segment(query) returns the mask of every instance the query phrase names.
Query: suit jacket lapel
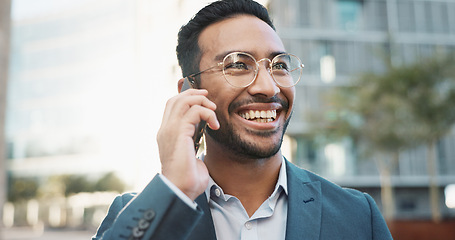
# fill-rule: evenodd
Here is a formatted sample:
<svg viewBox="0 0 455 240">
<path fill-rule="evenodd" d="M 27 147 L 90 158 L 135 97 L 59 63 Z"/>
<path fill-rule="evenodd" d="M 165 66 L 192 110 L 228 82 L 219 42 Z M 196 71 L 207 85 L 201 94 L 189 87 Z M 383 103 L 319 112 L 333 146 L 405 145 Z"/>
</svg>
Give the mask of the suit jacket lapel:
<svg viewBox="0 0 455 240">
<path fill-rule="evenodd" d="M 303 239 L 315 240 L 319 239 L 320 233 L 322 213 L 322 201 L 321 186 L 320 182 L 311 182 L 305 171 L 300 169 L 287 161 L 286 160 L 288 188 L 288 211 L 286 231 L 286 240 Z"/>
<path fill-rule="evenodd" d="M 305 171 L 302 170 L 287 161 L 286 164 L 288 187 L 288 207 L 286 231 L 286 240 L 304 239 L 313 240 L 319 239 L 320 233 L 322 214 L 322 198 L 320 182 L 311 182 Z M 187 240 L 198 240 L 203 239 L 212 240 L 216 240 L 216 235 L 210 210 L 205 193 L 199 196 L 195 201 L 200 209 L 204 212 L 202 218 Z"/>
<path fill-rule="evenodd" d="M 204 213 L 201 219 L 192 232 L 188 238 L 188 240 L 199 240 L 203 239 L 212 240 L 216 240 L 216 235 L 212 217 L 211 213 L 205 193 L 202 193 L 195 201 L 198 205 L 198 206 Z"/>
</svg>

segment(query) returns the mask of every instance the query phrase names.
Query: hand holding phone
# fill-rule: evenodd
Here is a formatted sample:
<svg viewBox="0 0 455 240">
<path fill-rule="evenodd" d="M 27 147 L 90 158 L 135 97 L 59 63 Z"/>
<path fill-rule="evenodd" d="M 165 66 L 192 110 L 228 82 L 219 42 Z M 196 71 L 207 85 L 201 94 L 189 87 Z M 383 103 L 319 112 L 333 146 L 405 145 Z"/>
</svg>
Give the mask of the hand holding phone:
<svg viewBox="0 0 455 240">
<path fill-rule="evenodd" d="M 203 161 L 197 157 L 197 152 L 202 134 L 205 125 L 215 130 L 219 129 L 220 126 L 215 114 L 216 104 L 207 98 L 208 92 L 202 89 L 195 89 L 185 90 L 191 88 L 188 79 L 181 79 L 178 86 L 186 85 L 183 89 L 185 92 L 179 94 L 169 99 L 166 104 L 160 128 L 157 134 L 157 140 L 161 165 L 161 173 L 185 194 L 193 200 L 206 190 L 209 178 L 208 169 Z"/>
<path fill-rule="evenodd" d="M 197 154 L 202 140 L 202 136 L 204 132 L 204 130 L 207 124 L 205 121 L 201 121 L 200 123 L 196 125 L 196 128 L 193 137 L 194 146 L 196 154 Z M 186 77 L 185 79 L 184 77 L 183 87 L 182 85 L 181 92 L 182 92 L 191 88 L 191 84 L 189 81 L 188 77 Z"/>
</svg>

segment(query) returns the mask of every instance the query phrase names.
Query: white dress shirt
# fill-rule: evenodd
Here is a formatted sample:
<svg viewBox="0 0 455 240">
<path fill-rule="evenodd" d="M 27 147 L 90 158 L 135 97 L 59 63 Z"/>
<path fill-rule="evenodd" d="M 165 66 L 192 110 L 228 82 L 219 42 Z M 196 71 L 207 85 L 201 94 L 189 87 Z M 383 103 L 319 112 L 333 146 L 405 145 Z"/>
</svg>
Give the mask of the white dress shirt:
<svg viewBox="0 0 455 240">
<path fill-rule="evenodd" d="M 224 193 L 222 189 L 210 178 L 208 186 L 205 191 L 214 223 L 217 240 L 270 240 L 285 239 L 287 212 L 288 205 L 287 196 L 287 177 L 284 157 L 283 158 L 277 183 L 273 192 L 269 198 L 265 200 L 262 204 L 250 218 L 239 199 L 234 196 Z M 160 175 L 166 184 L 184 201 L 194 209 L 198 205 L 190 199 L 173 184 L 168 180 L 164 176 Z"/>
</svg>

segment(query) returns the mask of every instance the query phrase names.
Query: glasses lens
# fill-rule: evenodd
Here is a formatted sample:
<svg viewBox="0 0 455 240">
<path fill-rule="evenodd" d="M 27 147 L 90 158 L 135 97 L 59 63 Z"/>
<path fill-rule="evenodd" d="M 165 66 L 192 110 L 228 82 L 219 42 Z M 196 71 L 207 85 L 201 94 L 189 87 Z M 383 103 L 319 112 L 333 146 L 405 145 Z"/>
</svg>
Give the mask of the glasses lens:
<svg viewBox="0 0 455 240">
<path fill-rule="evenodd" d="M 295 85 L 300 80 L 303 70 L 303 66 L 299 58 L 291 54 L 280 54 L 275 57 L 272 61 L 272 67 L 271 71 L 273 76 L 275 80 L 280 86 L 285 87 L 290 87 Z"/>
<path fill-rule="evenodd" d="M 223 65 L 224 66 L 223 71 L 225 77 L 228 83 L 236 87 L 243 87 L 247 86 L 254 80 L 256 72 L 256 63 L 255 59 L 248 55 L 244 53 L 231 53 L 224 58 Z"/>
</svg>

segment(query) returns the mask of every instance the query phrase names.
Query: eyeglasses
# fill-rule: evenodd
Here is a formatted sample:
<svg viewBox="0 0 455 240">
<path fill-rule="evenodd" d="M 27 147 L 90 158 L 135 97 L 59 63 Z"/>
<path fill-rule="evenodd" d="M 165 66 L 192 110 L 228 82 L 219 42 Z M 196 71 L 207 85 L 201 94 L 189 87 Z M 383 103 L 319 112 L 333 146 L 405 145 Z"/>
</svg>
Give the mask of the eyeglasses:
<svg viewBox="0 0 455 240">
<path fill-rule="evenodd" d="M 214 66 L 194 74 L 189 75 L 188 78 L 192 79 L 196 76 L 214 68 L 219 67 L 221 68 L 225 79 L 229 84 L 235 87 L 241 87 L 239 88 L 247 87 L 255 81 L 259 71 L 259 63 L 263 61 L 268 61 L 270 65 L 266 67 L 268 72 L 269 72 L 276 83 L 282 87 L 291 87 L 296 85 L 300 81 L 304 66 L 298 57 L 292 54 L 284 53 L 277 55 L 271 60 L 267 58 L 264 58 L 258 61 L 250 54 L 242 52 L 231 52 L 223 58 L 223 61 Z"/>
</svg>

